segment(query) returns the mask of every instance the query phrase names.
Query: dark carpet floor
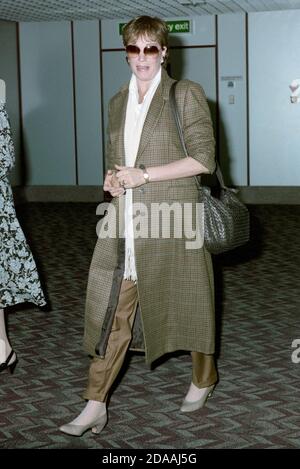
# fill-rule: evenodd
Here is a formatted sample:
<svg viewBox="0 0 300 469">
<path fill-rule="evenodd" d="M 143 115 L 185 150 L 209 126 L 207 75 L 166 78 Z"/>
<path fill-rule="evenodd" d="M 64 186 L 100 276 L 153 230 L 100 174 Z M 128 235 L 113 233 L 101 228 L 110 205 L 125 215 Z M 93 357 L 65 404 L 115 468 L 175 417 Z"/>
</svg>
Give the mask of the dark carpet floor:
<svg viewBox="0 0 300 469">
<path fill-rule="evenodd" d="M 167 357 L 151 370 L 145 364 L 143 354 L 129 353 L 124 372 L 118 382 L 110 399 L 108 424 L 100 435 L 94 437 L 89 431 L 80 438 L 70 437 L 59 432 L 58 427 L 74 418 L 82 409 L 81 393 L 85 386 L 89 360 L 82 348 L 83 319 L 87 274 L 96 238 L 96 205 L 83 203 L 30 203 L 19 207 L 18 216 L 35 256 L 51 307 L 49 311 L 23 305 L 10 309 L 8 326 L 11 340 L 19 360 L 13 376 L 6 371 L 0 374 L 0 448 L 143 448 L 147 449 L 240 448 L 300 448 L 300 362 L 300 304 L 299 294 L 300 278 L 300 206 L 251 206 L 252 240 L 246 247 L 215 258 L 216 306 L 218 337 L 218 368 L 220 380 L 214 394 L 202 411 L 186 414 L 179 413 L 181 401 L 188 388 L 191 376 L 190 357 L 186 354 L 175 354 Z M 299 353 L 291 345 L 298 338 Z"/>
</svg>

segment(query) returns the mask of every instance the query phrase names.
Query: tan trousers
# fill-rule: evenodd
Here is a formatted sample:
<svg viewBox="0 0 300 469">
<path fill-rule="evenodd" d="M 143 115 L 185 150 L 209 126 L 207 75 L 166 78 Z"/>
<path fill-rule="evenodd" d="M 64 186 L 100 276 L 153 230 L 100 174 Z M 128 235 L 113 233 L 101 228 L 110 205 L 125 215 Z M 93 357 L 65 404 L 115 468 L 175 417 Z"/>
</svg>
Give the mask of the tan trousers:
<svg viewBox="0 0 300 469">
<path fill-rule="evenodd" d="M 107 347 L 106 354 L 104 359 L 94 357 L 90 366 L 87 389 L 83 395 L 84 399 L 105 402 L 107 398 L 109 391 L 121 368 L 132 337 L 132 331 L 138 299 L 137 288 L 135 282 L 123 279 L 122 283 L 118 303 Z M 217 381 L 217 374 L 214 361 L 214 356 L 205 354 L 198 352 L 191 352 L 193 372 L 192 373 L 192 382 L 199 388 L 210 386 Z"/>
</svg>

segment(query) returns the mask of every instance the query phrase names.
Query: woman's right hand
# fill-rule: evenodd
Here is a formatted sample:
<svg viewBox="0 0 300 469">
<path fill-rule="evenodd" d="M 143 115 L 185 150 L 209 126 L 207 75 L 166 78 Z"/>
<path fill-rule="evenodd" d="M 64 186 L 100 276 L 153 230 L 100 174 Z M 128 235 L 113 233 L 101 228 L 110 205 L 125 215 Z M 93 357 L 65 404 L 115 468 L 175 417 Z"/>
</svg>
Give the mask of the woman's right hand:
<svg viewBox="0 0 300 469">
<path fill-rule="evenodd" d="M 125 193 L 125 189 L 121 186 L 116 176 L 116 171 L 110 170 L 108 170 L 104 181 L 103 190 L 109 192 L 113 197 L 117 197 Z"/>
</svg>

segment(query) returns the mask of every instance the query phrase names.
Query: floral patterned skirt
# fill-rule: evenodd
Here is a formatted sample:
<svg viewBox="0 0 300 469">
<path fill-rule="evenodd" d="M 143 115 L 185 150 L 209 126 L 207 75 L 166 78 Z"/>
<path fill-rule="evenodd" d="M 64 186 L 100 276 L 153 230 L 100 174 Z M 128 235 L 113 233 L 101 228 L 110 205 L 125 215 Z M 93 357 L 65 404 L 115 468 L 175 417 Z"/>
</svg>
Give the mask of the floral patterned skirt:
<svg viewBox="0 0 300 469">
<path fill-rule="evenodd" d="M 31 252 L 16 216 L 12 192 L 8 179 L 5 177 L 0 182 L 0 281 L 0 308 L 2 308 L 24 302 L 31 302 L 39 306 L 44 306 L 46 303 L 40 283 L 36 265 Z"/>
</svg>

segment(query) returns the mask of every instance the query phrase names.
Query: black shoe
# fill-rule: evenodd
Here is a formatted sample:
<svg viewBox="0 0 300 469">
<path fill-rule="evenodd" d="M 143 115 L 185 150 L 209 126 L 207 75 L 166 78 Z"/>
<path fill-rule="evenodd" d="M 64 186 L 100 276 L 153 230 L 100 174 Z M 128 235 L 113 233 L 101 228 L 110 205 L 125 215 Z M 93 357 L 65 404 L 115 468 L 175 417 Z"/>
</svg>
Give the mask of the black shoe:
<svg viewBox="0 0 300 469">
<path fill-rule="evenodd" d="M 5 369 L 9 368 L 11 375 L 14 371 L 15 367 L 17 363 L 17 357 L 13 349 L 11 351 L 5 362 L 1 363 L 0 366 L 0 372 L 4 371 Z M 11 360 L 14 355 L 15 355 L 14 360 L 10 363 Z"/>
</svg>

